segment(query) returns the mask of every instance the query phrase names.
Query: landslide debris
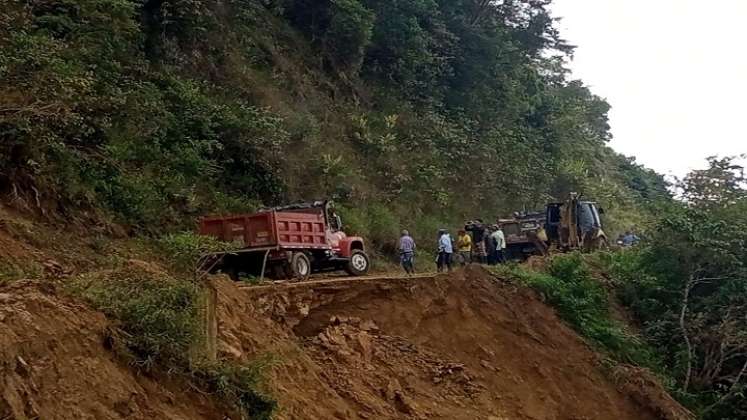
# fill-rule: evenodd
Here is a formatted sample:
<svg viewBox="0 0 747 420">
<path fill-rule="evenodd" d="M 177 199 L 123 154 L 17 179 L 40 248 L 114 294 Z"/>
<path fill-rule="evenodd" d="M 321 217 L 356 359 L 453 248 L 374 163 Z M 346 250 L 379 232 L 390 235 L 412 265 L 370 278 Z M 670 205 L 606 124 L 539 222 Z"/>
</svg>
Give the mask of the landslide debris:
<svg viewBox="0 0 747 420">
<path fill-rule="evenodd" d="M 497 279 L 480 268 L 470 268 L 466 271 L 431 278 L 393 279 L 333 280 L 273 287 L 241 288 L 223 279 L 213 280 L 218 292 L 219 346 L 223 357 L 247 360 L 269 352 L 280 356 L 270 375 L 271 385 L 281 408 L 278 419 L 643 419 L 687 419 L 692 415 L 674 401 L 654 378 L 628 369 L 626 377 L 603 372 L 598 356 L 531 291 Z"/>
</svg>

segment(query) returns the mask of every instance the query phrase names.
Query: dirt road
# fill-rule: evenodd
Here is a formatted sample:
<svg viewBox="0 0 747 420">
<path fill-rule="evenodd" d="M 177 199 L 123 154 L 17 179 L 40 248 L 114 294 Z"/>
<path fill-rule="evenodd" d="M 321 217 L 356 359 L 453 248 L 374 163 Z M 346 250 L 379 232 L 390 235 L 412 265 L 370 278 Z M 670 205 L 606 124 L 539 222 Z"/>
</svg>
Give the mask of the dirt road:
<svg viewBox="0 0 747 420">
<path fill-rule="evenodd" d="M 335 284 L 348 284 L 355 287 L 355 283 L 363 283 L 373 281 L 394 281 L 412 279 L 424 279 L 433 278 L 439 274 L 435 273 L 424 273 L 411 276 L 391 273 L 357 277 L 345 276 L 320 276 L 316 277 L 312 276 L 310 280 L 300 282 L 284 281 L 270 282 L 259 285 L 239 285 L 238 288 L 243 290 L 250 289 L 258 291 L 282 288 L 303 288 L 314 287 L 318 285 Z"/>
</svg>

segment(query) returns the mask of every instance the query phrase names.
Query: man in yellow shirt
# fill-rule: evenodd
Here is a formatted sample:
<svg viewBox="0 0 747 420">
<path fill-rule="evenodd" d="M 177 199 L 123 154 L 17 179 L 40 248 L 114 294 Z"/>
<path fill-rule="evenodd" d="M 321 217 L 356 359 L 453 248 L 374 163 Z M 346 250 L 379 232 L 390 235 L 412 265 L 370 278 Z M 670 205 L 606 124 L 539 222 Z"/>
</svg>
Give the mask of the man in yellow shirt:
<svg viewBox="0 0 747 420">
<path fill-rule="evenodd" d="M 460 230 L 458 233 L 457 248 L 459 259 L 460 264 L 463 266 L 472 261 L 471 260 L 472 238 L 465 230 Z"/>
</svg>

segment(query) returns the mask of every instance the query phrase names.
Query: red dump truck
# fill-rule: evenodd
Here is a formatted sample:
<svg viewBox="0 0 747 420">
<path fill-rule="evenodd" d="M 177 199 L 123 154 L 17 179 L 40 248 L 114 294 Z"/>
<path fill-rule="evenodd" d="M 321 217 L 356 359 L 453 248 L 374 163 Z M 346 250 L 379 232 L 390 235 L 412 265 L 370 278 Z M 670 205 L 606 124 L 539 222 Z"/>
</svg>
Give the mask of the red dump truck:
<svg viewBox="0 0 747 420">
<path fill-rule="evenodd" d="M 210 256 L 212 261 L 209 271 L 225 273 L 237 280 L 242 273 L 260 277 L 267 275 L 276 279 L 306 279 L 312 272 L 346 270 L 350 275 L 359 276 L 367 274 L 371 263 L 365 251 L 364 242 L 361 237 L 347 236 L 342 229 L 342 223 L 329 200 L 264 209 L 256 213 L 202 218 L 199 223 L 199 233 L 239 245 L 238 251 Z"/>
</svg>

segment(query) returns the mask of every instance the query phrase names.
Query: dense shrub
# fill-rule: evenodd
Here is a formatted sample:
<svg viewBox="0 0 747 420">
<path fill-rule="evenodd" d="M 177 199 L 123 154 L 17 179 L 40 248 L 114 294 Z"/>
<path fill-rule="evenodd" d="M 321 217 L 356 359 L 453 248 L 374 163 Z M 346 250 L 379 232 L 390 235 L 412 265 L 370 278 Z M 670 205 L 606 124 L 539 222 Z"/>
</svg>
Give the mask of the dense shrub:
<svg viewBox="0 0 747 420">
<path fill-rule="evenodd" d="M 388 248 L 391 252 L 399 236 L 400 230 L 400 220 L 392 211 L 384 205 L 378 204 L 374 204 L 367 208 L 367 216 L 369 231 L 369 237 L 372 242 L 383 248 Z"/>
<path fill-rule="evenodd" d="M 662 190 L 660 178 L 606 149 L 608 105 L 578 82 L 566 81 L 561 67 L 537 51 L 563 46 L 544 2 L 474 3 L 425 0 L 404 2 L 283 0 L 279 2 L 186 0 L 141 3 L 124 0 L 44 1 L 10 0 L 0 21 L 0 189 L 22 201 L 64 212 L 79 209 L 104 209 L 117 221 L 139 232 L 190 227 L 196 215 L 219 211 L 250 210 L 264 204 L 329 197 L 358 208 L 384 203 L 402 224 L 412 225 L 424 216 L 448 224 L 460 216 L 492 218 L 522 208 L 532 208 L 567 190 L 585 190 L 600 196 L 619 224 L 637 223 L 641 218 L 617 216 L 643 212 L 634 202 Z M 391 240 L 378 227 L 371 231 L 381 243 Z"/>
<path fill-rule="evenodd" d="M 683 200 L 658 206 L 656 219 L 646 232 L 644 242 L 635 248 L 606 257 L 606 271 L 612 275 L 623 301 L 640 325 L 642 335 L 658 349 L 666 372 L 676 380 L 676 395 L 705 419 L 745 418 L 747 411 L 744 395 L 747 366 L 747 332 L 744 321 L 747 316 L 747 217 L 747 193 L 744 170 L 733 158 L 708 158 L 708 168 L 691 172 L 678 184 Z"/>
<path fill-rule="evenodd" d="M 260 391 L 264 378 L 263 372 L 267 367 L 267 361 L 260 360 L 251 364 L 239 365 L 220 363 L 203 367 L 192 374 L 195 380 L 203 385 L 208 391 L 213 393 L 225 400 L 233 402 L 236 407 L 253 420 L 269 420 L 273 418 L 273 414 L 277 408 L 277 402 Z"/>
<path fill-rule="evenodd" d="M 347 234 L 361 236 L 365 238 L 370 238 L 370 226 L 367 214 L 366 214 L 365 209 L 356 207 L 337 206 L 337 210 L 343 222 L 343 228 Z"/>
<path fill-rule="evenodd" d="M 70 286 L 72 292 L 84 298 L 95 307 L 121 323 L 120 328 L 124 333 L 121 338 L 137 364 L 146 368 L 152 368 L 157 365 L 184 368 L 187 364 L 187 356 L 198 333 L 198 290 L 193 283 L 178 281 L 167 274 L 158 272 L 148 268 L 133 265 L 109 271 L 88 274 L 78 278 Z"/>
<path fill-rule="evenodd" d="M 331 0 L 331 15 L 329 27 L 325 34 L 324 46 L 330 57 L 339 64 L 341 68 L 353 74 L 357 73 L 363 61 L 365 50 L 371 40 L 375 16 L 372 11 L 366 8 L 357 0 Z"/>
<path fill-rule="evenodd" d="M 193 274 L 199 263 L 201 258 L 209 254 L 234 251 L 239 247 L 237 245 L 220 241 L 210 236 L 200 235 L 193 232 L 180 232 L 182 233 L 169 234 L 160 238 L 157 243 L 158 247 L 162 252 L 170 265 L 176 270 Z"/>
</svg>

